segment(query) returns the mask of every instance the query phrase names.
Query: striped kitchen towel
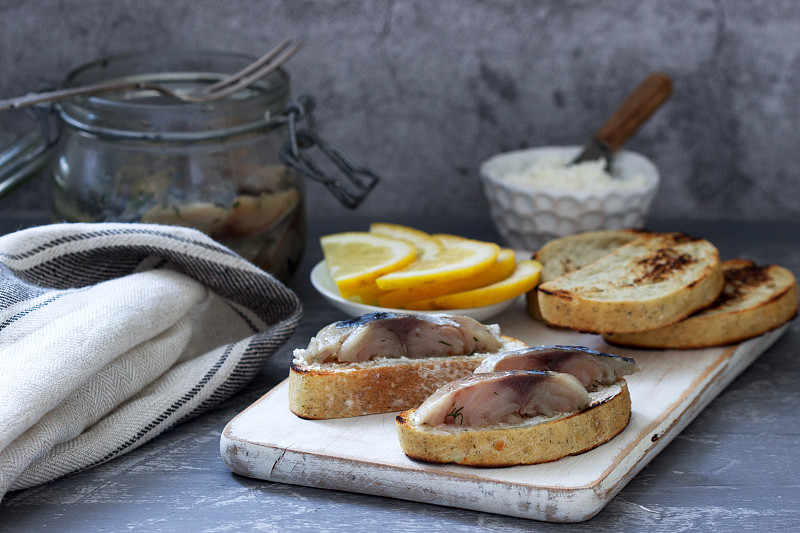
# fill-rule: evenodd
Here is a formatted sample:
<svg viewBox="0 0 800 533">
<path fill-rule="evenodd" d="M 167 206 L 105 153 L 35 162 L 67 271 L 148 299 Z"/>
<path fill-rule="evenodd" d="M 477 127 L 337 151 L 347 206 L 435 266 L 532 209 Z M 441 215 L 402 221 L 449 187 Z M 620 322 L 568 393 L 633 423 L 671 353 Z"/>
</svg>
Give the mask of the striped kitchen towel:
<svg viewBox="0 0 800 533">
<path fill-rule="evenodd" d="M 303 312 L 297 296 L 277 280 L 199 232 L 187 228 L 134 224 L 61 224 L 28 229 L 0 237 L 0 499 L 8 491 L 34 486 L 105 462 L 138 447 L 178 423 L 196 415 L 231 396 L 253 378 L 268 357 L 289 338 Z"/>
</svg>

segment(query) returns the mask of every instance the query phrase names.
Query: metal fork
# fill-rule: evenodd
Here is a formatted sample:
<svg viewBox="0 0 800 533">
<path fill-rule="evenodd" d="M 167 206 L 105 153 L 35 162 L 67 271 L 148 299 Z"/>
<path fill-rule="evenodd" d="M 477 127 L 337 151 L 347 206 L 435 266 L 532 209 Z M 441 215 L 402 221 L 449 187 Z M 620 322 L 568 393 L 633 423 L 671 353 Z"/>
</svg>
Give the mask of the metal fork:
<svg viewBox="0 0 800 533">
<path fill-rule="evenodd" d="M 205 103 L 226 97 L 252 84 L 278 68 L 299 51 L 303 42 L 293 43 L 291 39 L 287 39 L 243 69 L 215 83 L 199 89 L 184 90 L 170 88 L 157 83 L 139 82 L 107 82 L 68 89 L 28 94 L 28 95 L 0 101 L 0 111 L 32 106 L 36 104 L 60 100 L 81 95 L 123 90 L 152 90 L 184 102 L 193 103 Z"/>
</svg>

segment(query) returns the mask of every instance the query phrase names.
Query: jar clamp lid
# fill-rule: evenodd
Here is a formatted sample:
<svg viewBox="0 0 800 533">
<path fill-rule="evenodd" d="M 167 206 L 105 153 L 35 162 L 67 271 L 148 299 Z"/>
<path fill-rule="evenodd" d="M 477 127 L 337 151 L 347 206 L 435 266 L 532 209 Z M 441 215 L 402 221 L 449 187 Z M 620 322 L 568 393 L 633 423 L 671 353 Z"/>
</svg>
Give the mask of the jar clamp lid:
<svg viewBox="0 0 800 533">
<path fill-rule="evenodd" d="M 317 135 L 315 122 L 312 115 L 314 100 L 308 96 L 301 96 L 297 101 L 288 105 L 286 111 L 288 119 L 289 141 L 280 152 L 281 161 L 312 180 L 322 183 L 342 204 L 349 208 L 355 208 L 362 202 L 379 181 L 379 177 L 368 169 L 355 166 L 343 153 L 324 141 Z M 347 181 L 330 177 L 315 164 L 313 160 L 303 154 L 301 150 L 307 150 L 316 147 L 338 169 Z M 297 130 L 297 121 L 307 117 L 308 129 Z"/>
</svg>

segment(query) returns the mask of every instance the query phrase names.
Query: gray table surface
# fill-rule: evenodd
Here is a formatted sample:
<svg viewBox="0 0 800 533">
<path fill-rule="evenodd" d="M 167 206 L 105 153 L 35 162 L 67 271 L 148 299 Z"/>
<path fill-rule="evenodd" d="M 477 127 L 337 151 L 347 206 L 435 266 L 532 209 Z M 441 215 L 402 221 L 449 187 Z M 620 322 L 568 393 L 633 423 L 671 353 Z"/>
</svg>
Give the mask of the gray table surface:
<svg viewBox="0 0 800 533">
<path fill-rule="evenodd" d="M 729 386 L 592 520 L 579 524 L 553 524 L 405 501 L 249 479 L 231 473 L 220 457 L 218 440 L 226 423 L 287 376 L 291 350 L 304 344 L 324 325 L 344 317 L 316 294 L 308 281 L 309 269 L 322 257 L 315 237 L 324 232 L 366 229 L 368 222 L 354 215 L 334 220 L 311 220 L 309 244 L 301 269 L 289 284 L 304 301 L 305 317 L 291 340 L 271 358 L 251 384 L 213 411 L 179 426 L 129 454 L 88 471 L 35 488 L 9 493 L 0 505 L 0 531 L 340 531 L 402 530 L 407 531 L 578 531 L 582 530 L 645 531 L 800 531 L 800 364 L 800 321 L 794 320 L 783 337 Z M 648 225 L 655 230 L 684 232 L 706 237 L 718 246 L 723 259 L 739 257 L 783 265 L 800 275 L 800 232 L 796 221 L 750 222 L 723 220 L 653 220 Z M 392 220 L 435 232 L 452 232 L 477 238 L 498 239 L 488 219 L 431 218 L 424 220 Z M 0 234 L 39 221 L 0 214 Z"/>
</svg>

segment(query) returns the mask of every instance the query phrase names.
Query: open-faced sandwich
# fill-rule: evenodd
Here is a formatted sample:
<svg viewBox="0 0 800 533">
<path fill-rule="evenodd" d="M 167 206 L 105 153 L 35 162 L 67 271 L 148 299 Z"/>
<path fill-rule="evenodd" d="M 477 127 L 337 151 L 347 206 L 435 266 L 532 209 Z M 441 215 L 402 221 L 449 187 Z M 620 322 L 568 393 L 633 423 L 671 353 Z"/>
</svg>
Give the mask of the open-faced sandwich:
<svg viewBox="0 0 800 533">
<path fill-rule="evenodd" d="M 404 410 L 418 405 L 439 387 L 471 373 L 488 355 L 505 350 L 523 347 L 523 342 L 501 335 L 499 326 L 482 324 L 468 317 L 455 315 L 376 312 L 328 325 L 312 338 L 307 348 L 295 350 L 289 377 L 289 402 L 291 411 L 302 418 L 317 419 L 350 417 Z"/>
<path fill-rule="evenodd" d="M 473 374 L 450 383 L 439 389 L 417 408 L 404 411 L 395 418 L 401 449 L 409 457 L 430 462 L 492 467 L 542 463 L 587 451 L 609 441 L 623 430 L 630 420 L 631 402 L 624 376 L 639 371 L 633 359 L 594 351 L 584 347 L 542 346 L 511 351 L 488 357 Z"/>
</svg>

